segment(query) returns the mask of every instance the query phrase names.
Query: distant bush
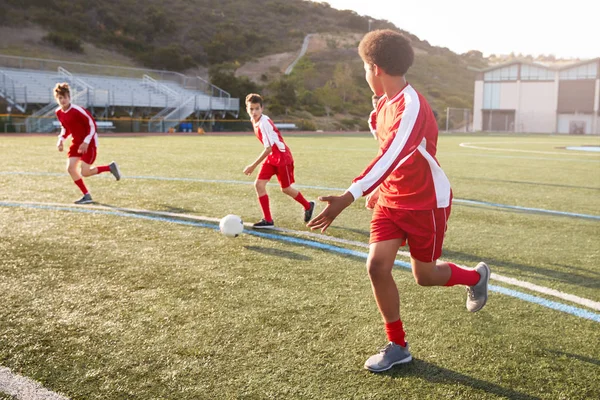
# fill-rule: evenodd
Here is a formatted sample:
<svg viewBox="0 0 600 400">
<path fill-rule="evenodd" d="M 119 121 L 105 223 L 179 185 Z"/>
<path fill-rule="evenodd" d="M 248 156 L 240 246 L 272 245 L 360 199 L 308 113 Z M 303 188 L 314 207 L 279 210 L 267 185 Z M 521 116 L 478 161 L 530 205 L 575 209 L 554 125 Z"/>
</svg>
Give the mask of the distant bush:
<svg viewBox="0 0 600 400">
<path fill-rule="evenodd" d="M 58 32 L 51 32 L 44 36 L 42 40 L 46 42 L 50 43 L 55 46 L 72 52 L 79 53 L 83 53 L 84 51 L 81 40 L 77 37 L 72 34 L 68 33 Z"/>
<path fill-rule="evenodd" d="M 299 130 L 306 131 L 316 131 L 317 129 L 316 124 L 311 120 L 307 120 L 303 119 L 298 122 L 296 122 L 296 124 Z"/>
<path fill-rule="evenodd" d="M 152 68 L 160 69 L 164 69 L 176 71 L 181 71 L 195 66 L 193 59 L 177 46 L 171 46 L 154 49 L 144 54 L 141 58 L 144 64 Z"/>
</svg>

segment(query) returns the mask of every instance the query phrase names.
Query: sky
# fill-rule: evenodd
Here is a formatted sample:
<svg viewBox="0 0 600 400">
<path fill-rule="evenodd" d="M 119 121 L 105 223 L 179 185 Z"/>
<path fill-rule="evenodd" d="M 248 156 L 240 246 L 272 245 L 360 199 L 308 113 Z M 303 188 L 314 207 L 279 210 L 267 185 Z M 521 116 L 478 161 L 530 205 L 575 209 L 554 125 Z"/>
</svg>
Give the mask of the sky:
<svg viewBox="0 0 600 400">
<path fill-rule="evenodd" d="M 560 58 L 591 58 L 600 57 L 600 0 L 572 0 L 551 2 L 547 0 L 504 0 L 500 1 L 480 0 L 414 0 L 410 1 L 394 0 L 330 0 L 326 2 L 335 8 L 355 10 L 359 15 L 368 15 L 378 19 L 385 19 L 435 46 L 446 47 L 455 52 L 462 53 L 471 50 L 483 51 L 484 55 L 518 53 L 535 55 L 544 54 L 552 54 Z"/>
</svg>

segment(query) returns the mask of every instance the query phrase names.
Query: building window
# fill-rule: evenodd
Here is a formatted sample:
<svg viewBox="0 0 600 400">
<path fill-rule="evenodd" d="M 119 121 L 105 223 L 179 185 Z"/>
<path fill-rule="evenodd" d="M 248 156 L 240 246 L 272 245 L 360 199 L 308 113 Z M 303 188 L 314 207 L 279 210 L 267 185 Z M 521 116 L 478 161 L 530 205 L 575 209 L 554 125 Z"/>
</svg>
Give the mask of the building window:
<svg viewBox="0 0 600 400">
<path fill-rule="evenodd" d="M 496 69 L 485 73 L 484 76 L 484 81 L 513 81 L 517 80 L 518 74 L 518 64 L 505 67 Z"/>
<path fill-rule="evenodd" d="M 483 98 L 483 109 L 489 109 L 487 110 L 496 109 L 500 109 L 500 83 L 484 83 Z"/>
<path fill-rule="evenodd" d="M 545 68 L 528 65 L 525 64 L 521 66 L 521 80 L 535 81 L 536 80 L 555 80 L 555 71 Z"/>
<path fill-rule="evenodd" d="M 596 62 L 595 62 L 564 70 L 560 72 L 560 80 L 577 80 L 592 79 L 596 79 L 598 75 L 598 66 Z"/>
</svg>

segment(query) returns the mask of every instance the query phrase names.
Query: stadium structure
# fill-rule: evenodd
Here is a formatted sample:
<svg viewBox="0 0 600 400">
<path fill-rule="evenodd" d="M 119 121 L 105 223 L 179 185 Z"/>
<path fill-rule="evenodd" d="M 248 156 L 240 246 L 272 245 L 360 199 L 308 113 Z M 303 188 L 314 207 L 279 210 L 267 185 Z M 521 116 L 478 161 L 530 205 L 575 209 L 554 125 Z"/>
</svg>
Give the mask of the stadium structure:
<svg viewBox="0 0 600 400">
<path fill-rule="evenodd" d="M 22 113 L 31 113 L 25 121 L 26 132 L 49 132 L 57 129 L 54 112 L 57 107 L 52 91 L 57 82 L 68 82 L 71 86 L 73 102 L 90 110 L 94 116 L 105 119 L 115 115 L 115 111 L 133 116 L 135 114 L 148 116 L 147 131 L 152 132 L 167 132 L 170 128 L 174 128 L 193 114 L 197 120 L 208 120 L 217 116 L 224 118 L 228 113 L 237 118 L 239 111 L 239 99 L 231 97 L 229 93 L 198 76 L 187 76 L 176 72 L 111 66 L 52 60 L 0 55 L 0 97 L 13 109 Z"/>
<path fill-rule="evenodd" d="M 479 71 L 475 84 L 474 96 L 473 126 L 475 131 L 531 133 L 600 134 L 600 58 L 562 65 L 548 65 L 519 61 L 498 65 Z"/>
</svg>

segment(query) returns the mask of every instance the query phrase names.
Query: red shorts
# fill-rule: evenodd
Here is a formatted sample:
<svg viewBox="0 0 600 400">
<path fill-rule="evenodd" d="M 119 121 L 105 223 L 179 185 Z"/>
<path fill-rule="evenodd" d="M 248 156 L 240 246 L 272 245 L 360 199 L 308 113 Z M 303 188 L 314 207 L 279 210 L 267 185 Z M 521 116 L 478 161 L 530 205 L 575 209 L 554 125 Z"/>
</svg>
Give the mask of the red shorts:
<svg viewBox="0 0 600 400">
<path fill-rule="evenodd" d="M 280 166 L 276 166 L 268 163 L 263 163 L 259 172 L 258 177 L 259 180 L 270 180 L 274 174 L 276 175 L 282 189 L 288 188 L 290 186 L 295 182 L 294 175 L 294 164 L 289 164 Z"/>
<path fill-rule="evenodd" d="M 80 158 L 82 162 L 92 165 L 95 161 L 97 154 L 97 150 L 96 146 L 90 143 L 87 152 L 83 154 L 78 153 L 78 149 L 81 144 L 72 144 L 69 149 L 68 154 L 68 158 L 76 157 Z"/>
<path fill-rule="evenodd" d="M 371 222 L 370 243 L 374 243 L 394 239 L 402 239 L 403 246 L 408 240 L 411 256 L 415 259 L 424 262 L 431 262 L 437 260 L 441 256 L 444 237 L 447 229 L 447 222 L 451 211 L 451 207 L 428 210 L 408 210 L 387 208 L 376 204 Z"/>
</svg>

